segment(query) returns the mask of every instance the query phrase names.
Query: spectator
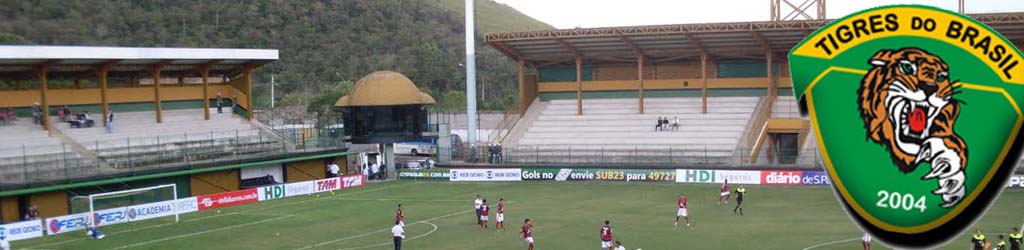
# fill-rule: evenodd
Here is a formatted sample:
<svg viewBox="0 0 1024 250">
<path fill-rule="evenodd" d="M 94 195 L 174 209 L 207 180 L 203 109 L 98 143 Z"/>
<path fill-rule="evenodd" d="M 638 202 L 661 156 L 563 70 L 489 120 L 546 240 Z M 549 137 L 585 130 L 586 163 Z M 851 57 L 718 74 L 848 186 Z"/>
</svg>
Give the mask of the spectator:
<svg viewBox="0 0 1024 250">
<path fill-rule="evenodd" d="M 655 127 L 655 131 L 658 131 L 662 129 L 662 118 L 660 117 L 658 117 L 657 123 Z"/>
<path fill-rule="evenodd" d="M 40 218 L 38 209 L 35 205 L 31 205 L 28 209 L 25 216 L 25 220 L 37 220 Z"/>
<path fill-rule="evenodd" d="M 238 99 L 237 95 L 236 95 L 232 97 L 231 102 L 232 106 L 231 109 L 233 114 L 237 114 L 238 103 Z"/>
<path fill-rule="evenodd" d="M 374 163 L 371 167 L 372 174 L 370 175 L 378 179 L 381 179 L 380 172 L 381 164 L 379 163 Z"/>
<path fill-rule="evenodd" d="M 363 174 L 368 178 L 370 178 L 369 166 L 368 163 L 364 163 L 362 164 L 361 173 Z"/>
<path fill-rule="evenodd" d="M 84 122 L 87 128 L 88 127 L 93 127 L 95 124 L 93 119 L 92 119 L 90 114 L 89 111 L 85 111 L 82 116 Z"/>
<path fill-rule="evenodd" d="M 502 155 L 503 151 L 502 150 L 502 143 L 497 143 L 499 144 L 495 145 L 496 150 L 495 151 L 495 156 L 499 157 L 497 158 L 499 159 L 495 162 L 497 163 L 501 163 L 506 159 L 502 159 L 504 158 Z"/>
<path fill-rule="evenodd" d="M 33 104 L 32 109 L 33 120 L 33 124 L 37 125 L 41 125 L 41 111 L 40 104 L 37 102 Z"/>
<path fill-rule="evenodd" d="M 113 115 L 112 111 L 108 110 L 108 111 L 105 118 L 106 122 L 106 125 L 107 133 L 112 133 L 112 131 L 114 124 L 114 113 Z"/>
<path fill-rule="evenodd" d="M 678 117 L 674 117 L 674 118 L 671 125 L 673 130 L 678 130 L 680 126 L 679 119 Z"/>
<path fill-rule="evenodd" d="M 17 117 L 16 117 L 14 108 L 8 108 L 7 111 L 7 117 L 9 122 L 13 122 L 17 120 Z"/>
<path fill-rule="evenodd" d="M 222 113 L 222 102 L 223 102 L 220 91 L 219 93 L 218 91 L 216 98 L 216 103 L 217 113 L 220 114 Z"/>
<path fill-rule="evenodd" d="M 61 122 L 66 121 L 65 111 L 62 107 L 57 109 L 57 115 Z"/>
<path fill-rule="evenodd" d="M 338 177 L 339 175 L 340 168 L 338 164 L 337 165 L 333 160 L 329 162 L 327 167 L 328 171 L 328 178 Z"/>
</svg>

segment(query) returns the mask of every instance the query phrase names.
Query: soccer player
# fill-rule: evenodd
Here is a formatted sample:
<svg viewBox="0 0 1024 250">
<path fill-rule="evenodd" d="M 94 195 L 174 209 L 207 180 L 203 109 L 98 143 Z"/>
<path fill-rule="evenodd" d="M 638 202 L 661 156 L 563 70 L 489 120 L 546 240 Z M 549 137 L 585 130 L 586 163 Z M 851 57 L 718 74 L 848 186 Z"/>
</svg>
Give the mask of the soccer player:
<svg viewBox="0 0 1024 250">
<path fill-rule="evenodd" d="M 971 240 L 973 247 L 974 250 L 984 250 L 986 243 L 985 235 L 983 235 L 981 230 L 977 229 L 975 234 L 972 236 Z"/>
<path fill-rule="evenodd" d="M 680 217 L 684 217 L 686 222 L 687 227 L 691 226 L 690 225 L 690 222 L 687 211 L 687 199 L 685 195 L 686 194 L 682 194 L 678 200 L 678 207 L 677 216 L 675 220 L 675 224 L 673 225 L 677 226 L 679 221 Z"/>
<path fill-rule="evenodd" d="M 864 250 L 870 250 L 871 248 L 871 241 L 872 239 L 870 235 L 866 232 L 864 232 L 862 238 L 862 246 Z"/>
<path fill-rule="evenodd" d="M 1009 236 L 1010 240 L 1010 249 L 1013 250 L 1021 250 L 1020 246 L 1024 243 L 1024 237 L 1020 232 L 1018 228 L 1015 227 L 1011 229 L 1013 230 Z"/>
<path fill-rule="evenodd" d="M 501 198 L 499 200 L 497 213 L 496 216 L 496 230 L 504 230 L 504 200 L 505 199 Z"/>
<path fill-rule="evenodd" d="M 745 188 L 741 185 L 740 187 L 736 189 L 737 196 L 736 201 L 736 206 L 734 209 L 734 216 L 736 213 L 738 209 L 740 215 L 742 216 L 743 214 L 743 210 L 742 205 L 745 193 L 747 192 Z"/>
<path fill-rule="evenodd" d="M 728 181 L 729 180 L 725 179 L 722 185 L 720 195 L 717 202 L 718 205 L 722 205 L 724 199 L 724 203 L 727 204 L 730 197 L 730 194 L 728 186 Z"/>
<path fill-rule="evenodd" d="M 0 235 L 0 250 L 10 250 L 11 248 L 10 244 L 9 243 L 4 235 Z"/>
<path fill-rule="evenodd" d="M 614 250 L 626 250 L 626 248 L 620 243 L 622 242 L 616 241 L 615 242 L 615 246 Z"/>
<path fill-rule="evenodd" d="M 600 230 L 601 244 L 601 249 L 604 250 L 611 250 L 613 249 L 612 240 L 613 240 L 612 233 L 612 229 L 610 226 L 610 221 L 606 220 Z"/>
<path fill-rule="evenodd" d="M 522 227 L 522 229 L 521 233 L 523 238 L 528 244 L 528 250 L 534 250 L 534 240 L 532 236 L 532 228 L 533 226 L 530 219 L 526 218 L 524 222 L 525 223 Z"/>
<path fill-rule="evenodd" d="M 476 194 L 476 199 L 474 200 L 475 218 L 477 221 L 478 226 L 481 222 L 479 218 L 480 218 L 480 208 L 482 204 L 482 200 L 479 194 L 477 196 Z"/>
<path fill-rule="evenodd" d="M 995 248 L 992 249 L 996 250 L 1006 250 L 1007 244 L 1005 240 L 1004 235 L 1000 234 L 1001 235 L 998 235 L 999 242 L 997 244 Z"/>
<path fill-rule="evenodd" d="M 482 229 L 488 227 L 489 215 L 489 206 L 487 203 L 486 199 L 482 199 L 482 204 L 479 210 L 480 212 L 480 226 Z"/>
<path fill-rule="evenodd" d="M 404 227 L 404 213 L 402 209 L 402 204 L 398 204 L 397 207 L 396 217 L 396 221 L 398 221 L 400 225 Z"/>
<path fill-rule="evenodd" d="M 404 229 L 400 221 L 396 221 L 395 224 L 391 230 L 392 230 L 393 237 L 394 247 L 395 250 L 401 250 L 401 244 L 403 239 L 405 238 L 404 233 Z"/>
</svg>

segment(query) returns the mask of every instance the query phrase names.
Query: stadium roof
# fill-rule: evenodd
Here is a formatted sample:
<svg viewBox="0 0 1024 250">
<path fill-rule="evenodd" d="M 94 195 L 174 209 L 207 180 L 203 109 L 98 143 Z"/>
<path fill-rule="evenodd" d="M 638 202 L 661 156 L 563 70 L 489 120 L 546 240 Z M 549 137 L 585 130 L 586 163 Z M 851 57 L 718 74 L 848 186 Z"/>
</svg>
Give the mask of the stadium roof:
<svg viewBox="0 0 1024 250">
<path fill-rule="evenodd" d="M 266 49 L 222 49 L 200 48 L 161 48 L 115 47 L 67 46 L 0 46 L 0 78 L 7 79 L 33 78 L 36 71 L 41 65 L 48 65 L 49 78 L 72 78 L 94 75 L 95 70 L 102 66 L 108 66 L 109 76 L 148 74 L 154 66 L 161 65 L 161 72 L 197 74 L 201 67 L 208 66 L 211 75 L 233 75 L 241 73 L 246 66 L 254 68 L 279 59 L 278 50 Z"/>
<path fill-rule="evenodd" d="M 606 63 L 611 62 L 635 62 L 639 53 L 656 62 L 698 57 L 704 52 L 713 57 L 763 58 L 767 52 L 784 53 L 789 51 L 806 37 L 832 20 L 811 20 L 807 21 L 777 21 L 691 24 L 565 29 L 486 34 L 486 42 L 514 60 L 524 60 L 531 64 L 538 65 L 573 62 L 577 55 L 590 62 Z M 1024 44 L 1024 12 L 1008 13 L 971 14 L 970 16 L 994 28 L 1016 44 Z"/>
<path fill-rule="evenodd" d="M 421 92 L 410 79 L 399 73 L 391 71 L 377 71 L 369 74 L 360 79 L 354 86 L 349 94 L 340 98 L 336 102 L 335 107 L 366 106 L 384 106 L 421 104 L 419 105 L 436 104 L 435 100 L 428 94 Z"/>
</svg>

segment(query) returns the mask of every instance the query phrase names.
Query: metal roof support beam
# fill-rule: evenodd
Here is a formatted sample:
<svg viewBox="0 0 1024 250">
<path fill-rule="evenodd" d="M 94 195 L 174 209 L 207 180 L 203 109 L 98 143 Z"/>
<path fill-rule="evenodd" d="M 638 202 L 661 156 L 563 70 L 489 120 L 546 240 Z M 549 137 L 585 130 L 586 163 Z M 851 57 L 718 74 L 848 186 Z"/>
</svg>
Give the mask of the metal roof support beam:
<svg viewBox="0 0 1024 250">
<path fill-rule="evenodd" d="M 698 49 L 700 51 L 702 58 L 710 56 L 707 49 L 701 41 L 690 33 L 686 33 L 685 36 L 687 39 L 691 40 Z"/>
<path fill-rule="evenodd" d="M 644 68 L 643 66 L 645 57 L 641 54 L 637 56 L 638 78 L 638 101 L 639 113 L 642 114 L 644 113 Z"/>
<path fill-rule="evenodd" d="M 771 53 L 772 49 L 772 47 L 771 43 L 767 41 L 767 39 L 763 37 L 760 33 L 760 32 L 755 31 L 751 31 L 751 34 L 760 45 L 764 51 L 764 52 L 769 53 Z"/>
<path fill-rule="evenodd" d="M 495 41 L 497 42 L 490 42 L 491 44 L 501 52 L 512 58 L 517 61 L 524 60 L 525 60 L 525 57 L 515 49 L 500 41 Z"/>
<path fill-rule="evenodd" d="M 161 69 L 164 64 L 157 64 L 152 67 L 151 73 L 153 80 L 154 100 L 156 119 L 156 123 L 162 123 L 162 111 L 160 93 L 160 79 Z"/>
<path fill-rule="evenodd" d="M 626 45 L 636 53 L 640 57 L 646 57 L 646 56 L 643 50 L 629 38 L 628 37 L 623 35 L 621 38 Z"/>
<path fill-rule="evenodd" d="M 582 101 L 583 97 L 582 86 L 582 57 L 578 55 L 575 57 L 576 73 L 577 97 L 577 115 L 582 115 L 583 113 Z"/>
<path fill-rule="evenodd" d="M 581 57 L 581 55 L 577 49 L 570 44 L 564 41 L 563 39 L 559 38 L 555 38 L 555 41 L 559 43 L 562 47 L 570 53 L 577 57 Z"/>
<path fill-rule="evenodd" d="M 770 52 L 766 53 L 767 77 L 768 91 L 767 96 L 771 99 L 770 105 L 774 102 L 775 97 L 777 94 L 777 87 L 775 78 L 774 73 L 773 57 L 773 53 Z"/>
<path fill-rule="evenodd" d="M 45 63 L 40 65 L 36 71 L 37 76 L 39 81 L 40 97 L 41 108 L 41 112 L 38 117 L 34 117 L 34 119 L 38 119 L 38 125 L 41 125 L 44 130 L 49 130 L 49 113 L 47 97 L 48 81 L 48 74 L 50 63 Z"/>
<path fill-rule="evenodd" d="M 108 124 L 107 114 L 110 112 L 109 106 L 108 91 L 108 77 L 109 69 L 112 64 L 104 63 L 99 68 L 97 74 L 99 81 L 101 96 L 101 114 L 103 117 L 103 124 L 106 128 L 112 124 Z"/>
<path fill-rule="evenodd" d="M 701 112 L 705 115 L 707 112 L 707 85 L 708 81 L 707 70 L 707 59 L 708 57 L 706 53 L 701 53 L 701 67 L 702 89 L 702 97 Z"/>
<path fill-rule="evenodd" d="M 254 114 L 252 106 L 252 72 L 255 67 L 250 64 L 244 65 L 244 79 L 246 86 L 246 97 L 247 101 L 246 105 L 247 113 L 246 119 L 250 122 L 253 118 Z"/>
<path fill-rule="evenodd" d="M 211 64 L 208 63 L 201 66 L 199 70 L 202 79 L 203 89 L 203 102 L 202 100 L 204 111 L 204 120 L 210 120 L 210 109 L 209 102 L 210 104 L 209 89 L 209 68 Z"/>
<path fill-rule="evenodd" d="M 533 91 L 529 91 L 526 85 L 526 64 L 524 60 L 521 59 L 517 61 L 518 75 L 517 73 L 518 78 L 519 96 L 518 110 L 520 115 L 525 115 L 526 112 L 529 106 L 532 101 L 531 95 Z"/>
</svg>

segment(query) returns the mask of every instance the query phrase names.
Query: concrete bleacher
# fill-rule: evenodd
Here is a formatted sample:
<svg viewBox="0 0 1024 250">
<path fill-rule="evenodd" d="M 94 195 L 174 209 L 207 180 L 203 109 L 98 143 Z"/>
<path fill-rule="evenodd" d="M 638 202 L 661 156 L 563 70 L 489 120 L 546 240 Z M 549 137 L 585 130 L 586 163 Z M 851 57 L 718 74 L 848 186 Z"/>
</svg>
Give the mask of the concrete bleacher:
<svg viewBox="0 0 1024 250">
<path fill-rule="evenodd" d="M 65 175 L 65 170 L 74 169 L 86 164 L 83 159 L 60 140 L 49 136 L 41 126 L 33 124 L 31 118 L 22 118 L 17 121 L 0 127 L 0 183 L 11 183 L 17 180 L 54 180 L 59 179 Z"/>
<path fill-rule="evenodd" d="M 708 101 L 708 110 L 706 114 L 701 113 L 701 98 L 645 98 L 645 114 L 638 114 L 638 104 L 636 99 L 584 99 L 584 115 L 577 116 L 576 100 L 553 100 L 543 105 L 532 105 L 542 109 L 530 124 L 517 124 L 528 127 L 521 137 L 506 142 L 505 151 L 506 161 L 533 162 L 641 162 L 645 159 L 656 159 L 662 162 L 668 159 L 674 162 L 727 162 L 732 156 L 757 104 L 759 97 L 710 97 Z M 675 131 L 655 131 L 657 117 L 667 117 L 670 121 L 678 116 L 681 128 Z"/>
<path fill-rule="evenodd" d="M 171 110 L 163 112 L 163 123 L 156 123 L 154 112 L 131 112 L 115 113 L 115 117 L 113 133 L 107 133 L 98 116 L 96 128 L 72 128 L 66 123 L 56 125 L 65 135 L 89 150 L 95 152 L 98 158 L 107 165 L 116 169 L 134 167 L 151 166 L 165 164 L 179 164 L 244 155 L 253 155 L 280 149 L 282 144 L 261 132 L 259 128 L 237 115 L 212 113 L 210 120 L 204 120 L 202 110 Z"/>
</svg>

